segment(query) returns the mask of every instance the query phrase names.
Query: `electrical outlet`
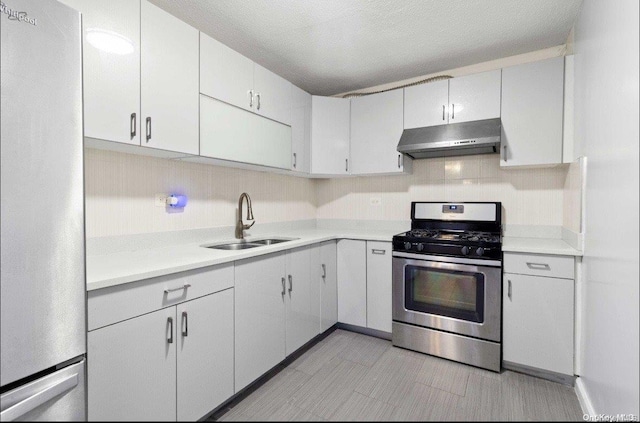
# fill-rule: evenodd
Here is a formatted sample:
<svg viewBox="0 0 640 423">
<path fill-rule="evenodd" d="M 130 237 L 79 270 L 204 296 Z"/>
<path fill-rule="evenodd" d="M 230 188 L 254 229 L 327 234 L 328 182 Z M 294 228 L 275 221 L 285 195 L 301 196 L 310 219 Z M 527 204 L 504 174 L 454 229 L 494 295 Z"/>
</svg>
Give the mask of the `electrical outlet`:
<svg viewBox="0 0 640 423">
<path fill-rule="evenodd" d="M 370 200 L 370 205 L 375 206 L 380 206 L 382 203 L 382 201 L 380 197 L 371 197 Z"/>
<path fill-rule="evenodd" d="M 166 205 L 166 203 L 167 195 L 163 193 L 158 193 L 160 194 L 155 194 L 155 206 L 158 207 L 165 207 Z"/>
</svg>

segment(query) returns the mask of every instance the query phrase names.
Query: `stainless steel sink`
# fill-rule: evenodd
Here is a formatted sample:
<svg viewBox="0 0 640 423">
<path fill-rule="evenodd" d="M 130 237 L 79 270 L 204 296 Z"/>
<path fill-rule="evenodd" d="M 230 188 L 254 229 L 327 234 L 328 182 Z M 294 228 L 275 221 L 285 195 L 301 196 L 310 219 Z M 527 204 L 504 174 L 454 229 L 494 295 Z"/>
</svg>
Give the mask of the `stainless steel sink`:
<svg viewBox="0 0 640 423">
<path fill-rule="evenodd" d="M 240 250 L 258 247 L 262 246 L 262 244 L 253 243 L 245 242 L 241 242 L 237 243 L 231 243 L 212 245 L 203 247 L 207 248 L 225 250 Z"/>
<path fill-rule="evenodd" d="M 249 241 L 252 243 L 264 245 L 269 245 L 276 244 L 293 240 L 297 239 L 299 238 L 272 238 L 268 239 L 255 240 Z"/>
<path fill-rule="evenodd" d="M 294 240 L 298 239 L 300 238 L 263 238 L 265 239 L 249 240 L 244 240 L 233 242 L 220 243 L 212 244 L 207 244 L 201 246 L 207 248 L 223 250 L 240 250 L 258 247 L 271 245 Z"/>
</svg>

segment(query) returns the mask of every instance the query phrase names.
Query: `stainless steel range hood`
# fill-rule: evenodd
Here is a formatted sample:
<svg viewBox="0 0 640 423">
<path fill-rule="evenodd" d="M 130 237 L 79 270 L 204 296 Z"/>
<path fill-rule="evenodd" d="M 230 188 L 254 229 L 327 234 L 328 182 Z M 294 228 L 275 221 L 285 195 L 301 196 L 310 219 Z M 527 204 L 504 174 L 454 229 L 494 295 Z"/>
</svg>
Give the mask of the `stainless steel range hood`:
<svg viewBox="0 0 640 423">
<path fill-rule="evenodd" d="M 500 149 L 501 133 L 501 122 L 499 118 L 484 120 L 410 129 L 404 129 L 396 151 L 409 155 L 415 159 L 464 155 L 498 153 Z"/>
</svg>

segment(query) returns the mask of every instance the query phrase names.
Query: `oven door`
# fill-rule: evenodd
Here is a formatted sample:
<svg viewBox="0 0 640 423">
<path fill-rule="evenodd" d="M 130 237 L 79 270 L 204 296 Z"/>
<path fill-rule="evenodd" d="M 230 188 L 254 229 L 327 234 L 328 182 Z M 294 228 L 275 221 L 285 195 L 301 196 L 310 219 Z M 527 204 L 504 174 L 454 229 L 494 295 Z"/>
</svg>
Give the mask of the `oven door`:
<svg viewBox="0 0 640 423">
<path fill-rule="evenodd" d="M 501 338 L 501 276 L 502 270 L 500 261 L 454 258 L 406 253 L 394 253 L 393 262 L 393 320 L 438 330 L 499 342 Z"/>
</svg>

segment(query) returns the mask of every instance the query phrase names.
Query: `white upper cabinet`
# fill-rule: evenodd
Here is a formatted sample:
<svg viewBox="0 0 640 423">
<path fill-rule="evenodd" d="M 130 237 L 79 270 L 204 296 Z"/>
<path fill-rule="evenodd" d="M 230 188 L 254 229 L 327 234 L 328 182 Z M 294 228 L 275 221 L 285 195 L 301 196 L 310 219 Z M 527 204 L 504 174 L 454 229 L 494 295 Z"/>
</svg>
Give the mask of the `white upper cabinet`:
<svg viewBox="0 0 640 423">
<path fill-rule="evenodd" d="M 253 110 L 253 100 L 252 96 L 254 64 L 251 60 L 205 34 L 200 33 L 200 92 L 206 95 L 247 110 Z"/>
<path fill-rule="evenodd" d="M 403 90 L 395 90 L 351 99 L 350 143 L 351 167 L 351 174 L 402 173 L 406 170 L 410 170 L 411 160 L 397 151 L 397 146 L 403 131 Z"/>
<path fill-rule="evenodd" d="M 254 108 L 255 112 L 263 116 L 285 124 L 290 125 L 291 121 L 291 83 L 281 77 L 254 62 Z"/>
<path fill-rule="evenodd" d="M 499 118 L 501 114 L 501 69 L 449 79 L 449 123 L 456 123 L 488 119 L 495 118 Z"/>
<path fill-rule="evenodd" d="M 311 173 L 316 174 L 339 175 L 349 175 L 350 169 L 350 100 L 341 98 L 313 96 L 312 101 L 311 140 Z"/>
<path fill-rule="evenodd" d="M 291 112 L 292 149 L 291 164 L 291 170 L 298 172 L 309 173 L 310 162 L 311 122 L 312 96 L 303 90 L 291 84 L 292 93 L 291 98 L 292 107 Z"/>
<path fill-rule="evenodd" d="M 142 138 L 141 146 L 198 155 L 199 150 L 199 31 L 146 1 L 141 3 L 141 95 Z"/>
<path fill-rule="evenodd" d="M 227 103 L 253 112 L 273 120 L 289 125 L 291 121 L 291 83 L 207 35 L 200 32 L 200 93 L 218 99 Z"/>
<path fill-rule="evenodd" d="M 407 129 L 440 125 L 448 123 L 449 84 L 449 80 L 445 80 L 408 87 L 404 89 L 404 128 Z"/>
<path fill-rule="evenodd" d="M 501 167 L 528 165 L 545 165 L 562 163 L 563 135 L 564 79 L 564 57 L 558 57 L 547 60 L 504 68 L 502 75 L 502 147 L 500 163 Z"/>
<path fill-rule="evenodd" d="M 62 0 L 68 5 L 83 13 L 83 69 L 84 111 L 84 133 L 86 137 L 123 143 L 139 145 L 141 125 L 140 116 L 140 2 L 129 0 L 97 1 L 76 0 Z"/>
</svg>

